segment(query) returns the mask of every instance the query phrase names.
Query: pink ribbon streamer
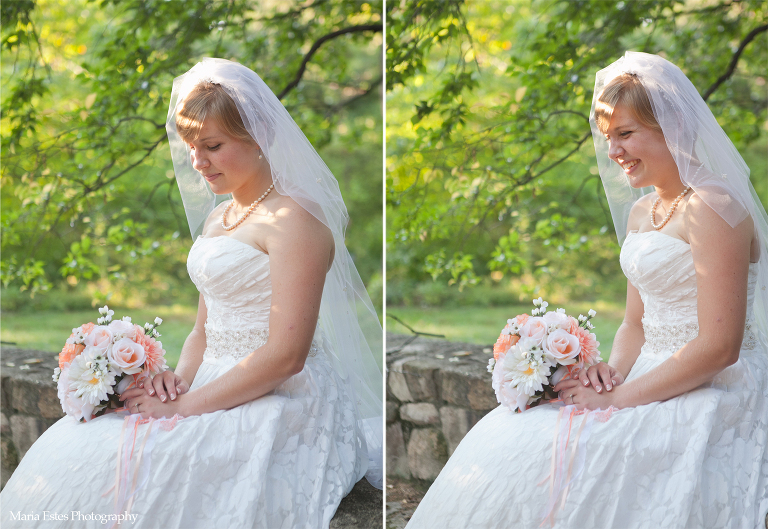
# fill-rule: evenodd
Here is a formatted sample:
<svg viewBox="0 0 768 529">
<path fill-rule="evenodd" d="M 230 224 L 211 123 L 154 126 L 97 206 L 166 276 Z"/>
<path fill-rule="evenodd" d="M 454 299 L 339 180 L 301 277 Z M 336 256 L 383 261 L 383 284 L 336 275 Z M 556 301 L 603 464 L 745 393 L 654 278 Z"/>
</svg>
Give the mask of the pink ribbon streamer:
<svg viewBox="0 0 768 529">
<path fill-rule="evenodd" d="M 169 419 L 142 419 L 140 414 L 132 414 L 125 417 L 122 427 L 117 452 L 115 483 L 103 496 L 107 496 L 114 490 L 115 497 L 114 510 L 117 515 L 123 514 L 128 516 L 136 495 L 148 482 L 150 474 L 151 456 L 158 430 L 171 431 L 182 417 L 178 414 Z M 148 426 L 137 450 L 138 433 L 139 427 L 142 423 Z M 117 519 L 110 525 L 110 529 L 116 525 Z"/>
<path fill-rule="evenodd" d="M 589 439 L 594 421 L 606 422 L 617 408 L 611 407 L 607 410 L 579 410 L 573 405 L 560 407 L 554 431 L 551 462 L 549 475 L 540 482 L 549 481 L 549 497 L 540 527 L 549 522 L 550 526 L 554 526 L 554 519 L 557 512 L 564 509 L 567 497 L 571 484 L 580 476 L 583 471 L 586 458 L 586 446 Z M 571 442 L 571 436 L 573 432 L 575 418 L 582 415 L 584 416 L 577 428 L 575 435 Z M 567 446 L 571 443 L 569 455 Z"/>
</svg>

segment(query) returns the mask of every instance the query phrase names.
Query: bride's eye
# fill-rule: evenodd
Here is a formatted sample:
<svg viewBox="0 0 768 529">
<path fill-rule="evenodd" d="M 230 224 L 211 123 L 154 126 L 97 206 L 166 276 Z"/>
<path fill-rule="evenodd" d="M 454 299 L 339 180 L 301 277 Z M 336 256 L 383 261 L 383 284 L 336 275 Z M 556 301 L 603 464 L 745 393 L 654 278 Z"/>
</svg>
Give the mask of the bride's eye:
<svg viewBox="0 0 768 529">
<path fill-rule="evenodd" d="M 632 132 L 633 131 L 627 131 L 620 133 L 620 137 L 625 138 L 623 137 L 628 137 Z"/>
<path fill-rule="evenodd" d="M 222 144 L 216 144 L 218 145 L 208 147 L 209 150 L 213 151 L 218 150 L 221 145 Z"/>
</svg>

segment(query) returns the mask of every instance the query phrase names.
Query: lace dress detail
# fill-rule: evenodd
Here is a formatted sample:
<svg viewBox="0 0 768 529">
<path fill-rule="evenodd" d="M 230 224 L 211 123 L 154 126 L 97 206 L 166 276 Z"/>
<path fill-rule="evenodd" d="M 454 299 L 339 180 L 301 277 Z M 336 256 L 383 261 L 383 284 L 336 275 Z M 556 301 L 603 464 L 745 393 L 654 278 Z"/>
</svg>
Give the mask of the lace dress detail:
<svg viewBox="0 0 768 529">
<path fill-rule="evenodd" d="M 134 498 L 131 513 L 138 516 L 132 528 L 328 528 L 340 501 L 367 470 L 367 450 L 357 422 L 355 404 L 346 392 L 345 385 L 328 361 L 322 333 L 317 330 L 303 370 L 263 397 L 234 408 L 181 419 L 171 431 L 157 431 L 151 457 L 151 477 Z M 28 522 L 10 519 L 10 507 L 23 513 L 65 513 L 76 512 L 113 515 L 114 499 L 108 492 L 115 480 L 116 451 L 124 418 L 109 414 L 82 425 L 66 416 L 47 430 L 29 450 L 2 492 L 2 527 L 31 527 Z M 204 297 L 209 316 L 205 326 L 207 347 L 192 386 L 193 391 L 220 377 L 267 342 L 271 296 L 269 257 L 261 251 L 228 237 L 198 238 L 190 252 L 188 262 L 190 276 Z M 71 520 L 40 522 L 40 527 L 70 528 Z M 81 527 L 107 527 L 96 521 Z M 141 425 L 137 439 L 145 436 Z"/>
<path fill-rule="evenodd" d="M 243 359 L 259 348 L 266 344 L 269 334 L 268 329 L 260 328 L 241 330 L 221 330 L 210 328 L 206 323 L 206 342 L 207 346 L 204 354 L 205 358 L 218 358 L 230 357 L 237 360 Z M 313 339 L 307 357 L 312 358 L 323 350 L 322 338 L 318 336 Z M 318 328 L 317 335 L 321 332 Z"/>
<path fill-rule="evenodd" d="M 697 528 L 763 529 L 768 505 L 768 345 L 755 327 L 752 312 L 757 266 L 750 266 L 747 321 L 739 360 L 716 376 L 713 381 L 673 399 L 615 411 L 606 422 L 593 421 L 581 473 L 575 473 L 564 505 L 556 511 L 553 525 L 542 523 L 549 495 L 548 480 L 558 408 L 544 405 L 517 415 L 500 406 L 485 416 L 463 439 L 413 515 L 406 529 L 438 528 L 477 528 L 490 529 L 554 527 L 559 528 Z M 645 309 L 643 323 L 646 340 L 627 380 L 636 378 L 660 365 L 686 343 L 698 336 L 696 277 L 689 245 L 658 232 L 631 234 L 622 247 L 621 262 L 625 274 L 640 293 Z M 572 427 L 575 432 L 583 420 L 577 417 Z"/>
</svg>

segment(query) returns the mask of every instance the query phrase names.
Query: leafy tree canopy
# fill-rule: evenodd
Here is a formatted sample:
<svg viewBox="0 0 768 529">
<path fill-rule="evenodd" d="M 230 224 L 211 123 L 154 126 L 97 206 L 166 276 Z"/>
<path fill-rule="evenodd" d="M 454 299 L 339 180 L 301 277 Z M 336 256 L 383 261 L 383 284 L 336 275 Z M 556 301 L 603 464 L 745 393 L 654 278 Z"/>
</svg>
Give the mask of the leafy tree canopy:
<svg viewBox="0 0 768 529">
<path fill-rule="evenodd" d="M 763 200 L 768 203 L 766 156 L 766 84 L 768 5 L 764 1 L 636 0 L 631 1 L 533 0 L 464 2 L 460 0 L 423 0 L 387 4 L 387 245 L 388 295 L 392 303 L 417 301 L 407 295 L 428 277 L 459 286 L 502 281 L 523 298 L 539 286 L 566 296 L 605 295 L 620 296 L 625 284 L 618 266 L 618 246 L 600 182 L 588 122 L 596 72 L 631 50 L 660 54 L 682 68 L 707 101 L 710 108 L 751 167 L 753 182 Z"/>
<path fill-rule="evenodd" d="M 275 92 L 338 177 L 354 223 L 347 236 L 364 280 L 381 284 L 381 224 L 380 205 L 381 90 L 382 1 L 339 0 L 253 2 L 245 0 L 99 0 L 19 0 L 2 3 L 2 286 L 39 293 L 65 281 L 70 285 L 88 285 L 89 293 L 98 300 L 115 293 L 124 301 L 145 289 L 139 298 L 164 302 L 169 288 L 183 288 L 193 296 L 184 266 L 189 232 L 174 177 L 164 128 L 173 80 L 205 56 L 230 58 L 254 69 Z"/>
</svg>

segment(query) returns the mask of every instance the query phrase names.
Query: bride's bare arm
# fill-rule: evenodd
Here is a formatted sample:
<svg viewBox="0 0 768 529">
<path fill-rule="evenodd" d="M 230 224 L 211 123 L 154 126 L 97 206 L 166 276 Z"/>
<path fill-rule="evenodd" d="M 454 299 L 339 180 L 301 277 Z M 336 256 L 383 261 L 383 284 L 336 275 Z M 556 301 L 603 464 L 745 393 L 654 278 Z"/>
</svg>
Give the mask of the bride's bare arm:
<svg viewBox="0 0 768 529">
<path fill-rule="evenodd" d="M 638 291 L 628 280 L 625 317 L 615 336 L 608 364 L 618 370 L 625 379 L 639 355 L 642 346 L 645 340 L 642 322 L 642 318 L 644 311 L 644 306 Z"/>
<path fill-rule="evenodd" d="M 206 346 L 206 338 L 204 325 L 207 319 L 207 310 L 203 296 L 200 294 L 197 315 L 194 327 L 186 339 L 182 349 L 179 361 L 174 373 L 182 378 L 190 385 L 193 381 L 195 376 L 202 362 L 204 353 Z"/>
<path fill-rule="evenodd" d="M 267 238 L 272 286 L 272 302 L 269 320 L 269 337 L 267 343 L 219 378 L 179 398 L 179 414 L 186 416 L 232 408 L 255 399 L 271 391 L 290 377 L 302 370 L 313 338 L 318 316 L 325 278 L 333 253 L 333 239 L 329 230 L 309 213 L 294 203 L 292 207 L 281 208 L 276 227 Z"/>
</svg>

